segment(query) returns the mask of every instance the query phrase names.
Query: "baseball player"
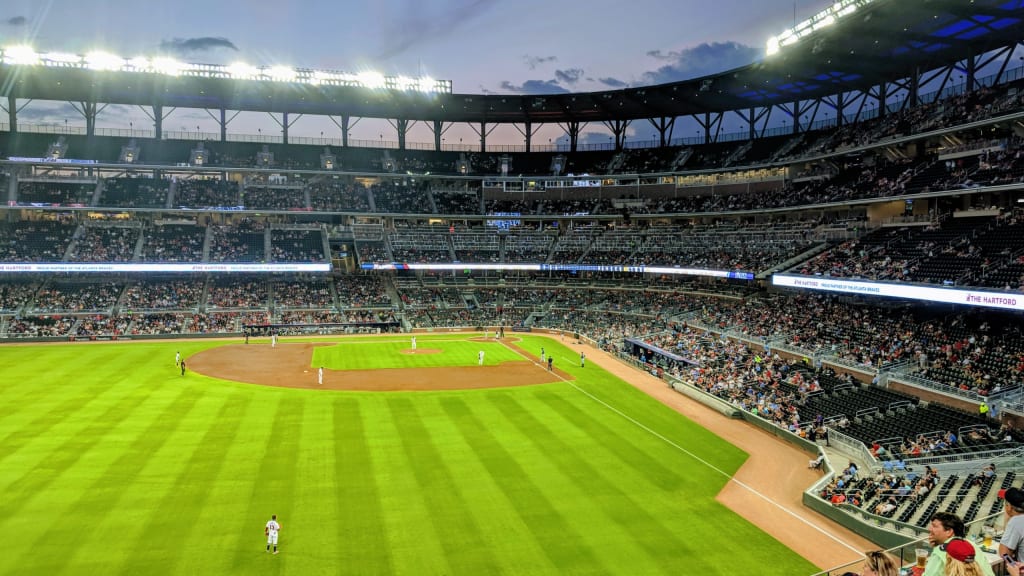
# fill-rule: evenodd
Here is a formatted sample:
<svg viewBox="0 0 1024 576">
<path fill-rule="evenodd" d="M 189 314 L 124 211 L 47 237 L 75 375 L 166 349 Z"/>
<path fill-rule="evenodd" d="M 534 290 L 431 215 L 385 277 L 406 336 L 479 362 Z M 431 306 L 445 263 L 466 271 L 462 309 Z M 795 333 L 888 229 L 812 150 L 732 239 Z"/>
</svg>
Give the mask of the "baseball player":
<svg viewBox="0 0 1024 576">
<path fill-rule="evenodd" d="M 318 370 L 318 385 L 322 385 L 323 383 L 324 372 L 324 368 L 321 366 Z"/>
<path fill-rule="evenodd" d="M 267 538 L 267 544 L 266 549 L 269 553 L 272 545 L 273 545 L 273 554 L 279 554 L 278 545 L 278 536 L 282 526 L 277 522 L 275 513 L 265 526 L 265 534 Z"/>
</svg>

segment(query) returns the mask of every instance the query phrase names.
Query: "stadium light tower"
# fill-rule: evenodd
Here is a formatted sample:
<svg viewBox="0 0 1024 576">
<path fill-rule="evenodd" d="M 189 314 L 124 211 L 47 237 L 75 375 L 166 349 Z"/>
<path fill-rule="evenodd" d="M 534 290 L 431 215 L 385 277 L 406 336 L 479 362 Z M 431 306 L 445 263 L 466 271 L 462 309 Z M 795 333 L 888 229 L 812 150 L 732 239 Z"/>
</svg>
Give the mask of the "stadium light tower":
<svg viewBox="0 0 1024 576">
<path fill-rule="evenodd" d="M 253 66 L 240 61 L 229 65 L 188 63 L 164 56 L 126 58 L 98 50 L 92 51 L 84 55 L 60 52 L 38 52 L 32 47 L 25 44 L 0 48 L 0 64 L 10 66 L 33 66 L 71 68 L 100 71 L 155 74 L 176 77 L 181 76 L 314 85 L 363 88 L 375 90 L 386 90 L 430 94 L 452 94 L 452 84 L 451 80 L 439 80 L 429 77 L 386 76 L 376 71 L 366 71 L 359 74 L 282 66 Z"/>
<path fill-rule="evenodd" d="M 786 46 L 794 44 L 820 30 L 830 26 L 876 0 L 837 0 L 832 5 L 804 21 L 778 35 L 768 39 L 766 47 L 766 55 L 771 56 L 777 53 Z"/>
</svg>

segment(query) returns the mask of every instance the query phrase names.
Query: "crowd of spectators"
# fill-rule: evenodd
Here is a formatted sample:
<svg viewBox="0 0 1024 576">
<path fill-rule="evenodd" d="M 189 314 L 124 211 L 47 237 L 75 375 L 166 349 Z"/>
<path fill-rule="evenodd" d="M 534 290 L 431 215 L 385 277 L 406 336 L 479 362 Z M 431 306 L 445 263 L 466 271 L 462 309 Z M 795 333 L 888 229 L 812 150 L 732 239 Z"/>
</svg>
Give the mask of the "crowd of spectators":
<svg viewBox="0 0 1024 576">
<path fill-rule="evenodd" d="M 391 262 L 392 258 L 389 255 L 386 243 L 382 242 L 356 241 L 356 243 L 359 263 L 382 263 Z"/>
<path fill-rule="evenodd" d="M 32 296 L 37 289 L 37 285 L 32 282 L 5 282 L 0 285 L 0 312 L 18 312 L 27 302 L 31 301 Z"/>
<path fill-rule="evenodd" d="M 340 276 L 334 279 L 334 286 L 339 300 L 339 304 L 342 309 L 361 308 L 373 308 L 392 307 L 393 303 L 389 295 L 386 283 L 383 277 L 377 274 L 361 274 Z"/>
<path fill-rule="evenodd" d="M 270 233 L 271 247 L 271 260 L 275 262 L 322 262 L 326 260 L 323 236 L 320 229 L 271 229 Z"/>
<path fill-rule="evenodd" d="M 332 180 L 311 183 L 308 188 L 311 208 L 316 211 L 370 212 L 370 206 L 367 188 L 358 184 Z"/>
<path fill-rule="evenodd" d="M 371 192 L 376 211 L 380 212 L 429 214 L 436 213 L 431 205 L 429 189 L 426 185 L 418 185 L 413 183 L 407 184 L 400 182 L 383 182 L 372 187 Z"/>
<path fill-rule="evenodd" d="M 68 259 L 72 261 L 87 262 L 127 262 L 133 259 L 141 230 L 139 227 L 109 226 L 83 226 L 73 245 L 74 247 Z"/>
<path fill-rule="evenodd" d="M 68 335 L 78 318 L 72 317 L 48 316 L 37 316 L 35 317 L 23 317 L 12 319 L 8 327 L 7 333 L 8 337 L 18 338 L 64 337 Z"/>
<path fill-rule="evenodd" d="M 0 223 L 0 260 L 8 262 L 55 262 L 62 261 L 77 227 L 75 223 L 54 220 L 44 221 L 25 221 L 9 223 Z"/>
<path fill-rule="evenodd" d="M 243 189 L 241 196 L 241 203 L 246 209 L 271 210 L 302 210 L 307 208 L 304 188 L 300 186 L 249 186 Z"/>
<path fill-rule="evenodd" d="M 204 281 L 198 278 L 185 280 L 169 278 L 162 279 L 150 279 L 142 280 L 128 287 L 125 292 L 122 303 L 122 308 L 127 311 L 172 310 L 196 310 L 201 302 L 204 286 Z"/>
<path fill-rule="evenodd" d="M 213 232 L 209 250 L 210 260 L 218 262 L 265 262 L 266 248 L 266 236 L 263 222 L 258 220 L 244 219 L 233 225 L 212 225 Z"/>
<path fill-rule="evenodd" d="M 306 280 L 296 280 L 275 282 L 270 285 L 275 309 L 314 308 L 321 309 L 334 308 L 334 298 L 329 284 L 324 280 L 311 278 Z"/>
<path fill-rule="evenodd" d="M 166 208 L 169 193 L 170 181 L 165 179 L 158 179 L 142 177 L 125 177 L 123 178 L 112 178 L 104 180 L 99 206 L 106 207 L 143 208 Z"/>
<path fill-rule="evenodd" d="M 90 205 L 97 186 L 96 182 L 86 183 L 79 183 L 56 181 L 18 181 L 17 200 L 20 204 L 28 205 L 33 204 L 71 206 L 85 206 Z"/>
<path fill-rule="evenodd" d="M 206 208 L 229 207 L 241 206 L 239 186 L 237 182 L 225 180 L 205 179 L 191 179 L 177 180 L 174 185 L 174 194 L 173 205 L 181 207 L 199 209 Z"/>
<path fill-rule="evenodd" d="M 145 231 L 142 251 L 140 259 L 147 262 L 201 262 L 203 255 L 203 251 L 206 235 L 206 228 L 191 224 L 156 224 Z"/>
<path fill-rule="evenodd" d="M 121 293 L 122 286 L 114 282 L 74 283 L 64 283 L 54 282 L 43 286 L 35 294 L 31 312 L 35 314 L 58 313 L 100 312 L 109 312 Z"/>
<path fill-rule="evenodd" d="M 247 278 L 234 279 L 224 278 L 212 281 L 208 287 L 206 306 L 212 308 L 236 309 L 241 308 L 266 308 L 268 300 L 266 281 Z"/>
</svg>

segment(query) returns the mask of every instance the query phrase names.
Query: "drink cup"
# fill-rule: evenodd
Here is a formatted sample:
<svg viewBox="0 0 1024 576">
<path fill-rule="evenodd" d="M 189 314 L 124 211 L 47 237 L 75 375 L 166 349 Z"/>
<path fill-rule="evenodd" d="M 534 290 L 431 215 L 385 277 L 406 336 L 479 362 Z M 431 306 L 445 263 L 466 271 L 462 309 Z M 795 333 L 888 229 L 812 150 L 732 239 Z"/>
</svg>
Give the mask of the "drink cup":
<svg viewBox="0 0 1024 576">
<path fill-rule="evenodd" d="M 926 564 L 929 553 L 929 549 L 919 548 L 915 550 L 916 554 L 916 566 L 919 568 L 924 569 Z"/>
<path fill-rule="evenodd" d="M 984 526 L 982 529 L 983 538 L 982 543 L 982 547 L 987 549 L 991 549 L 993 544 L 994 529 L 990 526 Z"/>
</svg>

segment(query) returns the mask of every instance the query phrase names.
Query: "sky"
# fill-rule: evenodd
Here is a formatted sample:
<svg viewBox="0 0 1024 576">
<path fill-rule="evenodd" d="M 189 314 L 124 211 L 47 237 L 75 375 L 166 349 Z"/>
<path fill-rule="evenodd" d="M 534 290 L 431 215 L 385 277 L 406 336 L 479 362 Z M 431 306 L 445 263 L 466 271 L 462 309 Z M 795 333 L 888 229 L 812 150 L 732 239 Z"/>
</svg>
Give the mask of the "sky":
<svg viewBox="0 0 1024 576">
<path fill-rule="evenodd" d="M 163 54 L 190 62 L 219 64 L 284 65 L 355 72 L 374 70 L 390 75 L 425 76 L 452 81 L 455 93 L 524 94 L 595 91 L 683 80 L 732 69 L 763 59 L 767 39 L 830 5 L 830 0 L 443 0 L 377 0 L 373 3 L 324 0 L 174 0 L 165 2 L 97 0 L 4 0 L 0 5 L 0 43 L 5 46 L 26 43 L 41 51 L 86 53 L 97 48 L 127 57 Z M 21 111 L 21 122 L 84 126 L 84 120 L 66 103 L 31 102 Z M 164 130 L 218 132 L 216 124 L 203 110 L 178 110 L 164 122 Z M 98 117 L 97 127 L 121 128 L 153 126 L 140 109 L 110 107 Z M 280 126 L 266 114 L 241 113 L 227 131 L 242 134 L 280 134 Z M 340 128 L 323 118 L 303 117 L 290 129 L 291 136 L 340 137 Z M 394 129 L 384 121 L 363 119 L 350 128 L 351 138 L 359 140 L 396 140 Z M 487 141 L 521 145 L 522 137 L 512 126 L 499 126 Z M 445 135 L 446 143 L 477 141 L 470 126 L 453 125 Z M 533 139 L 536 144 L 565 136 L 557 126 L 544 126 Z M 429 128 L 415 125 L 407 137 L 410 142 L 433 142 Z M 606 141 L 608 132 L 602 125 L 584 128 L 584 140 Z M 635 140 L 650 139 L 654 129 L 637 125 L 629 135 Z"/>
</svg>

